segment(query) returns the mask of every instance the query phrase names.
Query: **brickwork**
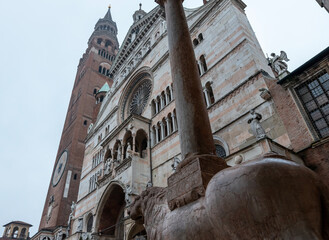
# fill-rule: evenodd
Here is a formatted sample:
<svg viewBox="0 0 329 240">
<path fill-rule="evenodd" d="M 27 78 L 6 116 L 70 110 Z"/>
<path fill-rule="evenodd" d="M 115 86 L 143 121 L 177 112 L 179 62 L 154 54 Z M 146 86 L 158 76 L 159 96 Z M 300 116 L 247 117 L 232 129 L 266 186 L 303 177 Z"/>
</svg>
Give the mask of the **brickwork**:
<svg viewBox="0 0 329 240">
<path fill-rule="evenodd" d="M 99 72 L 99 66 L 103 63 L 107 63 L 110 67 L 111 61 L 98 54 L 98 50 L 106 49 L 111 55 L 115 55 L 118 48 L 118 43 L 116 37 L 113 38 L 112 34 L 108 35 L 105 31 L 103 34 L 93 34 L 96 36 L 90 39 L 88 48 L 80 61 L 65 121 L 61 138 L 55 163 L 54 172 L 58 170 L 55 168 L 58 160 L 64 150 L 68 152 L 67 162 L 62 176 L 56 187 L 50 182 L 45 204 L 40 223 L 39 230 L 46 228 L 55 228 L 61 226 L 67 226 L 69 215 L 71 211 L 71 205 L 73 201 L 76 202 L 78 193 L 85 147 L 84 141 L 87 134 L 87 130 L 89 126 L 94 120 L 93 116 L 97 114 L 95 109 L 95 89 L 99 90 L 106 82 L 111 85 L 113 80 Z M 107 46 L 104 45 L 106 39 L 112 41 L 112 46 Z M 102 43 L 98 42 L 98 38 L 102 38 Z M 95 30 L 97 33 L 97 24 Z"/>
<path fill-rule="evenodd" d="M 298 96 L 296 88 L 302 85 L 306 82 L 316 80 L 321 76 L 329 73 L 329 47 L 305 63 L 283 79 L 279 81 L 279 85 L 271 81 L 271 94 L 275 100 L 276 106 L 286 127 L 287 131 L 292 143 L 293 149 L 295 151 L 302 157 L 306 165 L 317 173 L 325 181 L 323 181 L 329 188 L 329 160 L 328 155 L 329 151 L 328 136 L 324 137 L 320 135 L 320 131 L 317 131 L 317 123 L 318 119 L 312 119 L 312 115 L 307 114 L 307 108 Z M 329 105 L 328 100 L 316 106 L 322 111 Z M 324 89 L 322 93 L 324 97 L 328 93 L 328 89 Z M 317 96 L 315 92 L 311 91 L 312 96 Z"/>
<path fill-rule="evenodd" d="M 272 97 L 275 103 L 275 107 L 280 116 L 285 127 L 291 142 L 291 149 L 297 152 L 309 146 L 312 142 L 313 138 L 301 113 L 297 107 L 296 109 L 296 102 L 294 98 L 293 98 L 289 89 L 285 89 L 278 85 L 276 79 L 267 79 L 266 82 Z"/>
</svg>

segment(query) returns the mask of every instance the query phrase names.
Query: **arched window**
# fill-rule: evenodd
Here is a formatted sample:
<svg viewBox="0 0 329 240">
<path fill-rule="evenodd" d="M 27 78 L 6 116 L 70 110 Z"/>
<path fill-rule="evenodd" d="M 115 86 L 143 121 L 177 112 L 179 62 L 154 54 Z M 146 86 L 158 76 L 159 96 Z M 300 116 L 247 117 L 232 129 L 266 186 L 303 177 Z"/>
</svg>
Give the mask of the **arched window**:
<svg viewBox="0 0 329 240">
<path fill-rule="evenodd" d="M 18 236 L 18 232 L 19 228 L 17 227 L 18 226 L 14 227 L 12 235 L 13 238 L 17 238 Z"/>
<path fill-rule="evenodd" d="M 204 95 L 207 107 L 208 107 L 214 103 L 215 101 L 213 90 L 211 86 L 212 83 L 211 82 L 207 82 L 204 89 Z"/>
<path fill-rule="evenodd" d="M 137 152 L 139 153 L 139 157 L 144 158 L 146 157 L 147 153 L 147 135 L 144 130 L 140 129 L 139 129 L 136 134 L 135 141 L 135 152 Z"/>
<path fill-rule="evenodd" d="M 24 228 L 21 230 L 20 237 L 21 238 L 26 238 L 26 228 Z"/>
<path fill-rule="evenodd" d="M 221 158 L 225 158 L 226 157 L 226 153 L 224 147 L 218 144 L 215 144 L 216 151 L 216 155 Z"/>
<path fill-rule="evenodd" d="M 161 111 L 162 107 L 161 109 L 161 101 L 159 96 L 157 96 L 156 100 L 156 104 L 158 104 L 158 111 Z"/>
<path fill-rule="evenodd" d="M 163 107 L 167 105 L 166 96 L 165 98 L 165 93 L 163 90 L 161 93 L 162 103 Z"/>
<path fill-rule="evenodd" d="M 206 62 L 204 55 L 201 55 L 200 57 L 201 71 L 202 74 L 206 72 L 208 70 Z"/>
<path fill-rule="evenodd" d="M 123 139 L 124 149 L 124 153 L 123 151 L 124 156 L 123 156 L 125 160 L 129 155 L 127 154 L 128 152 L 128 150 L 134 150 L 132 149 L 133 147 L 133 139 L 131 131 L 127 130 L 125 134 Z"/>
<path fill-rule="evenodd" d="M 214 138 L 215 147 L 216 151 L 216 155 L 219 157 L 224 158 L 229 155 L 229 148 L 226 142 L 221 138 L 217 136 L 212 137 Z"/>
<path fill-rule="evenodd" d="M 103 40 L 102 38 L 98 38 L 97 41 L 98 44 L 101 44 Z"/>
<path fill-rule="evenodd" d="M 166 88 L 166 94 L 168 99 L 168 103 L 167 104 L 172 101 L 172 99 L 169 86 Z"/>
<path fill-rule="evenodd" d="M 93 220 L 93 215 L 90 214 L 89 219 L 88 217 L 86 231 L 88 232 L 92 232 Z"/>
<path fill-rule="evenodd" d="M 169 135 L 168 132 L 168 128 L 167 123 L 164 117 L 162 120 L 163 126 L 164 130 L 163 128 L 164 133 L 163 136 L 164 138 L 168 136 Z"/>
<path fill-rule="evenodd" d="M 112 46 L 113 45 L 111 41 L 110 40 L 106 40 L 105 47 Z"/>
<path fill-rule="evenodd" d="M 201 32 L 198 36 L 199 43 L 200 42 L 204 41 L 203 40 L 203 34 Z"/>
<path fill-rule="evenodd" d="M 157 113 L 156 110 L 156 105 L 154 104 L 156 104 L 154 100 L 152 100 L 151 104 L 152 116 L 153 116 Z"/>
<path fill-rule="evenodd" d="M 99 66 L 99 71 L 98 69 L 99 73 L 102 73 L 102 66 Z"/>
<path fill-rule="evenodd" d="M 158 134 L 158 137 L 157 142 L 160 142 L 162 140 L 161 135 L 161 129 L 160 122 L 158 122 L 157 125 L 156 129 Z"/>
<path fill-rule="evenodd" d="M 200 67 L 198 63 L 198 61 L 196 61 L 196 63 L 198 70 L 199 75 L 201 76 L 201 72 Z"/>
<path fill-rule="evenodd" d="M 167 117 L 168 119 L 169 124 L 168 127 L 168 131 L 171 133 L 174 131 L 173 124 L 172 114 L 170 112 Z"/>
<path fill-rule="evenodd" d="M 193 41 L 193 45 L 196 47 L 199 43 L 198 39 L 194 39 Z"/>
</svg>

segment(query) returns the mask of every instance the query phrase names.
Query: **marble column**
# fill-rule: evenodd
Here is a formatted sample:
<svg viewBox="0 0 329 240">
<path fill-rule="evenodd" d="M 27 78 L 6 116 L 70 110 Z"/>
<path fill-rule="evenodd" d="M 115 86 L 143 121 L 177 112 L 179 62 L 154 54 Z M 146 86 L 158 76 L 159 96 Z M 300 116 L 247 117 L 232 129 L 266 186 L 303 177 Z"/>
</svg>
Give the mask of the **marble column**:
<svg viewBox="0 0 329 240">
<path fill-rule="evenodd" d="M 167 106 L 170 101 L 169 100 L 169 98 L 168 93 L 169 92 L 165 91 L 165 97 Z"/>
<path fill-rule="evenodd" d="M 156 136 L 155 143 L 156 145 L 159 141 L 158 128 L 157 124 L 155 127 L 155 134 Z"/>
<path fill-rule="evenodd" d="M 174 97 L 173 94 L 173 90 L 171 86 L 169 87 L 170 91 L 171 99 L 172 101 Z"/>
<path fill-rule="evenodd" d="M 215 154 L 215 149 L 208 115 L 203 95 L 201 83 L 196 64 L 195 56 L 187 23 L 184 12 L 182 1 L 172 0 L 156 0 L 160 5 L 164 6 L 166 15 L 171 70 L 175 92 L 176 107 L 181 149 L 183 158 L 189 153 L 210 154 Z"/>
<path fill-rule="evenodd" d="M 159 108 L 163 109 L 165 105 L 164 102 L 164 98 L 161 94 L 160 99 L 160 104 L 161 102 L 160 106 L 162 106 Z"/>
<path fill-rule="evenodd" d="M 135 139 L 136 135 L 134 134 L 131 136 L 133 137 L 132 144 L 132 150 L 134 153 L 136 148 L 135 143 Z"/>
<path fill-rule="evenodd" d="M 168 117 L 166 117 L 165 120 L 166 120 L 167 130 L 167 136 L 169 136 L 171 132 L 170 122 Z"/>
<path fill-rule="evenodd" d="M 155 141 L 154 136 L 154 131 L 152 127 L 150 131 L 151 132 L 150 136 L 151 140 L 150 138 L 151 142 L 151 147 L 155 146 L 154 145 L 154 139 Z"/>
<path fill-rule="evenodd" d="M 121 148 L 121 163 L 124 159 L 124 155 L 125 155 L 124 149 L 124 145 L 122 145 Z M 121 140 L 121 142 L 122 142 L 122 141 Z"/>
<path fill-rule="evenodd" d="M 160 124 L 161 130 L 161 139 L 162 141 L 165 137 L 165 129 L 164 124 L 161 120 Z"/>
<path fill-rule="evenodd" d="M 171 118 L 172 116 L 172 124 L 173 128 L 172 131 L 175 132 L 177 130 L 175 113 L 172 113 Z"/>
<path fill-rule="evenodd" d="M 159 111 L 158 99 L 155 99 L 155 109 L 156 107 L 155 112 L 156 110 L 155 114 L 157 114 Z"/>
<path fill-rule="evenodd" d="M 205 87 L 203 91 L 204 93 L 205 98 L 207 107 L 210 106 L 210 98 L 208 89 Z"/>
</svg>

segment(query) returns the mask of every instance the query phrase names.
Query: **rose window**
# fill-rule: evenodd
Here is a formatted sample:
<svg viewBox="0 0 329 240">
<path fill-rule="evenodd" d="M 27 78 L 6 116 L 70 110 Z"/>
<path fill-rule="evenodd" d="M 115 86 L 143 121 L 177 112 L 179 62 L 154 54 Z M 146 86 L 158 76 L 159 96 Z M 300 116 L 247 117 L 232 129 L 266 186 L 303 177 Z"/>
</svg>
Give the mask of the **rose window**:
<svg viewBox="0 0 329 240">
<path fill-rule="evenodd" d="M 132 114 L 141 115 L 147 103 L 151 93 L 151 83 L 150 81 L 146 81 L 140 85 L 133 93 L 131 99 L 130 105 L 129 106 L 129 110 L 130 114 Z"/>
</svg>

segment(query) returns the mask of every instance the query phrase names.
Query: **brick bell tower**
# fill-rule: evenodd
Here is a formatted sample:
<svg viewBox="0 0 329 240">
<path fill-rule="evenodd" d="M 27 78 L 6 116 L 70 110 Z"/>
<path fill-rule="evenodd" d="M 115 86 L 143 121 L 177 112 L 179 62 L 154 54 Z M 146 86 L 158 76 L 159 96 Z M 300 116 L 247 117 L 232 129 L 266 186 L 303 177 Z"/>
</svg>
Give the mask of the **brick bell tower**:
<svg viewBox="0 0 329 240">
<path fill-rule="evenodd" d="M 106 82 L 110 87 L 113 82 L 109 75 L 109 70 L 117 52 L 119 47 L 117 36 L 117 28 L 116 24 L 111 17 L 110 6 L 105 17 L 99 20 L 96 25 L 93 33 L 88 42 L 88 48 L 80 60 L 65 121 L 54 167 L 39 227 L 39 232 L 34 236 L 36 237 L 46 230 L 51 230 L 53 235 L 57 234 L 60 228 L 62 232 L 67 227 L 69 217 L 71 210 L 72 201 L 76 202 L 77 198 L 85 147 L 84 141 L 87 134 L 87 130 L 91 123 L 95 121 L 95 109 L 100 108 L 96 105 L 100 99 L 96 102 L 95 96 Z"/>
</svg>

